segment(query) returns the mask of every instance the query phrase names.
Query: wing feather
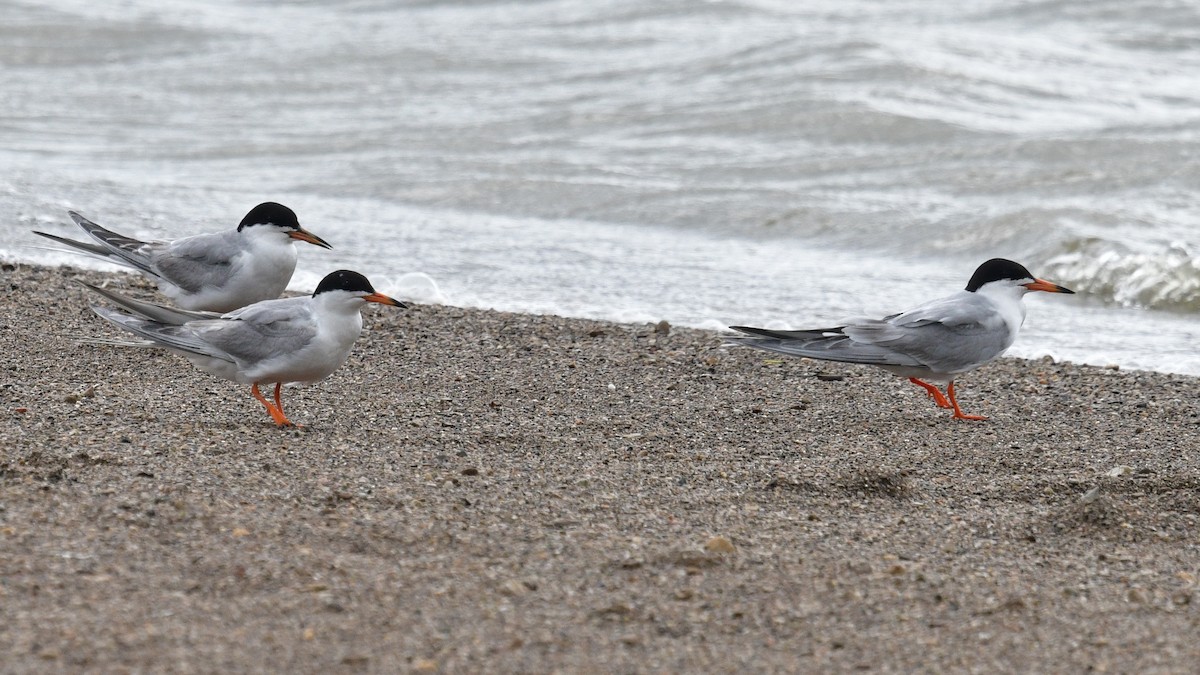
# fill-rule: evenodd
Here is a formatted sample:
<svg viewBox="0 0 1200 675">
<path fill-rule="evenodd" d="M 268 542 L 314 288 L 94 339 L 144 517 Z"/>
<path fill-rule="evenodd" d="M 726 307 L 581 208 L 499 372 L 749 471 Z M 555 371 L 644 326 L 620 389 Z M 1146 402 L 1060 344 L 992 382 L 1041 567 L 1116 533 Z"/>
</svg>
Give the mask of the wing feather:
<svg viewBox="0 0 1200 675">
<path fill-rule="evenodd" d="M 308 304 L 310 299 L 306 296 L 256 303 L 224 315 L 219 319 L 190 323 L 198 336 L 221 351 L 245 363 L 264 361 L 277 356 L 298 351 L 312 342 L 318 331 L 318 324 Z"/>
<path fill-rule="evenodd" d="M 127 311 L 145 318 L 169 325 L 181 325 L 190 321 L 201 319 L 210 319 L 220 317 L 218 313 L 184 310 L 159 304 L 132 299 L 117 293 L 82 281 L 78 281 L 81 285 L 113 302 Z"/>
<path fill-rule="evenodd" d="M 102 246 L 107 253 L 106 257 L 115 262 L 120 262 L 151 274 L 157 274 L 151 264 L 149 254 L 156 244 L 149 242 L 145 242 L 113 232 L 91 221 L 74 211 L 68 213 L 75 223 Z M 71 240 L 66 240 L 62 242 L 72 244 Z M 76 246 L 87 251 L 86 247 Z"/>
<path fill-rule="evenodd" d="M 757 337 L 748 335 L 728 337 L 731 343 L 786 355 L 812 358 L 822 360 L 875 365 L 884 365 L 918 367 L 923 365 L 917 360 L 884 347 L 857 342 L 847 335 L 820 336 L 804 339 Z"/>
<path fill-rule="evenodd" d="M 91 305 L 92 310 L 98 315 L 116 326 L 149 340 L 160 346 L 182 352 L 210 357 L 232 362 L 236 360 L 233 356 L 221 350 L 195 333 L 191 324 L 177 325 L 165 324 L 149 319 L 135 316 L 97 305 Z"/>
<path fill-rule="evenodd" d="M 232 275 L 244 251 L 235 242 L 236 232 L 226 232 L 196 235 L 176 240 L 160 248 L 151 254 L 150 263 L 158 275 L 189 293 L 196 293 L 206 288 L 221 288 Z"/>
</svg>

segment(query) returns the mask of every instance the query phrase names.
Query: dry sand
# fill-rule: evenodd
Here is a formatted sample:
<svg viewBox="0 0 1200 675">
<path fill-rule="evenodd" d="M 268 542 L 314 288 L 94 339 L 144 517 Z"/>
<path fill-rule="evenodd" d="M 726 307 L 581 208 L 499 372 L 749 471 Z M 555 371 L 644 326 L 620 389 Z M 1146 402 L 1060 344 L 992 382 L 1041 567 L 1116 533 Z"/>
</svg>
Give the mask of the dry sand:
<svg viewBox="0 0 1200 675">
<path fill-rule="evenodd" d="M 881 372 L 724 347 L 716 334 L 434 306 L 372 311 L 348 365 L 322 384 L 285 390 L 287 414 L 304 429 L 277 429 L 246 388 L 205 375 L 168 353 L 79 344 L 73 335 L 112 336 L 72 278 L 113 279 L 115 287 L 149 297 L 145 283 L 130 276 L 6 265 L 0 315 L 3 356 L 0 499 L 0 665 L 5 671 L 569 672 L 890 671 L 1195 672 L 1200 666 L 1200 379 L 1005 358 L 959 381 L 965 410 L 991 416 L 990 422 L 956 422 L 915 387 Z"/>
</svg>

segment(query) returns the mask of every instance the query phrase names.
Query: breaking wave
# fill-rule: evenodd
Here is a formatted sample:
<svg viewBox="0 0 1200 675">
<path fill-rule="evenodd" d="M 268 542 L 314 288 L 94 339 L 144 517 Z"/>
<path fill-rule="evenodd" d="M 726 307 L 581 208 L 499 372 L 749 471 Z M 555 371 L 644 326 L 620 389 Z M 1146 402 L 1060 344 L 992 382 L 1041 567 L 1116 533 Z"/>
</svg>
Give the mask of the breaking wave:
<svg viewBox="0 0 1200 675">
<path fill-rule="evenodd" d="M 1156 250 L 1140 251 L 1098 237 L 1071 241 L 1066 250 L 1050 259 L 1044 266 L 1046 276 L 1069 286 L 1085 289 L 1089 295 L 1120 306 L 1188 313 L 1200 312 L 1200 261 L 1195 250 L 1181 243 L 1167 244 Z"/>
</svg>

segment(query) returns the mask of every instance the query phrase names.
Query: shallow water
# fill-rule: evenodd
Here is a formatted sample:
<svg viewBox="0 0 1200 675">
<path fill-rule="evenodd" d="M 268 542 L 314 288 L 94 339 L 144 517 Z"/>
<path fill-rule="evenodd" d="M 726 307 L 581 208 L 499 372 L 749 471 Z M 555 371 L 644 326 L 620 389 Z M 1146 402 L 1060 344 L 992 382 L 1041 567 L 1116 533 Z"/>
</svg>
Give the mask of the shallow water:
<svg viewBox="0 0 1200 675">
<path fill-rule="evenodd" d="M 328 270 L 347 266 L 366 273 L 385 292 L 464 305 L 712 327 L 737 323 L 798 327 L 894 310 L 961 288 L 981 260 L 1003 255 L 1080 292 L 1077 296 L 1030 295 L 1027 326 L 1011 353 L 1200 375 L 1196 321 L 1200 306 L 1196 187 L 1200 96 L 1200 13 L 1177 2 L 980 2 L 966 10 L 951 3 L 633 1 L 260 3 L 131 0 L 113 8 L 72 0 L 0 5 L 0 214 L 0 257 L 38 262 L 85 261 L 42 250 L 30 227 L 69 234 L 68 207 L 129 235 L 169 237 L 233 226 L 252 205 L 269 198 L 294 207 L 305 226 L 333 243 L 334 252 L 305 247 L 293 288 L 308 289 Z"/>
</svg>

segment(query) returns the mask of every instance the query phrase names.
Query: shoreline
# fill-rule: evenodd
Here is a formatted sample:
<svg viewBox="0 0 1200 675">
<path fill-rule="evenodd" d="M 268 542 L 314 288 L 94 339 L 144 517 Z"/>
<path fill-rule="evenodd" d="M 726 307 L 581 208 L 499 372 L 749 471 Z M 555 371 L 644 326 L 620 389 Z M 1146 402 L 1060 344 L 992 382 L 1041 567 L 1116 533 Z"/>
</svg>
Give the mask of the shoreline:
<svg viewBox="0 0 1200 675">
<path fill-rule="evenodd" d="M 149 298 L 151 286 L 132 275 L 6 263 L 2 311 L 6 407 L 0 461 L 0 647 L 12 670 L 550 671 L 1083 670 L 1186 672 L 1200 660 L 1200 377 L 1003 358 L 959 380 L 959 399 L 966 412 L 991 416 L 989 422 L 957 422 L 909 383 L 874 369 L 785 358 L 724 345 L 713 332 L 438 306 L 369 312 L 348 364 L 325 381 L 286 392 L 288 414 L 302 429 L 277 429 L 246 387 L 208 376 L 173 354 L 79 344 L 72 336 L 114 334 L 87 309 L 87 292 L 69 279 L 109 280 L 118 291 Z"/>
</svg>

